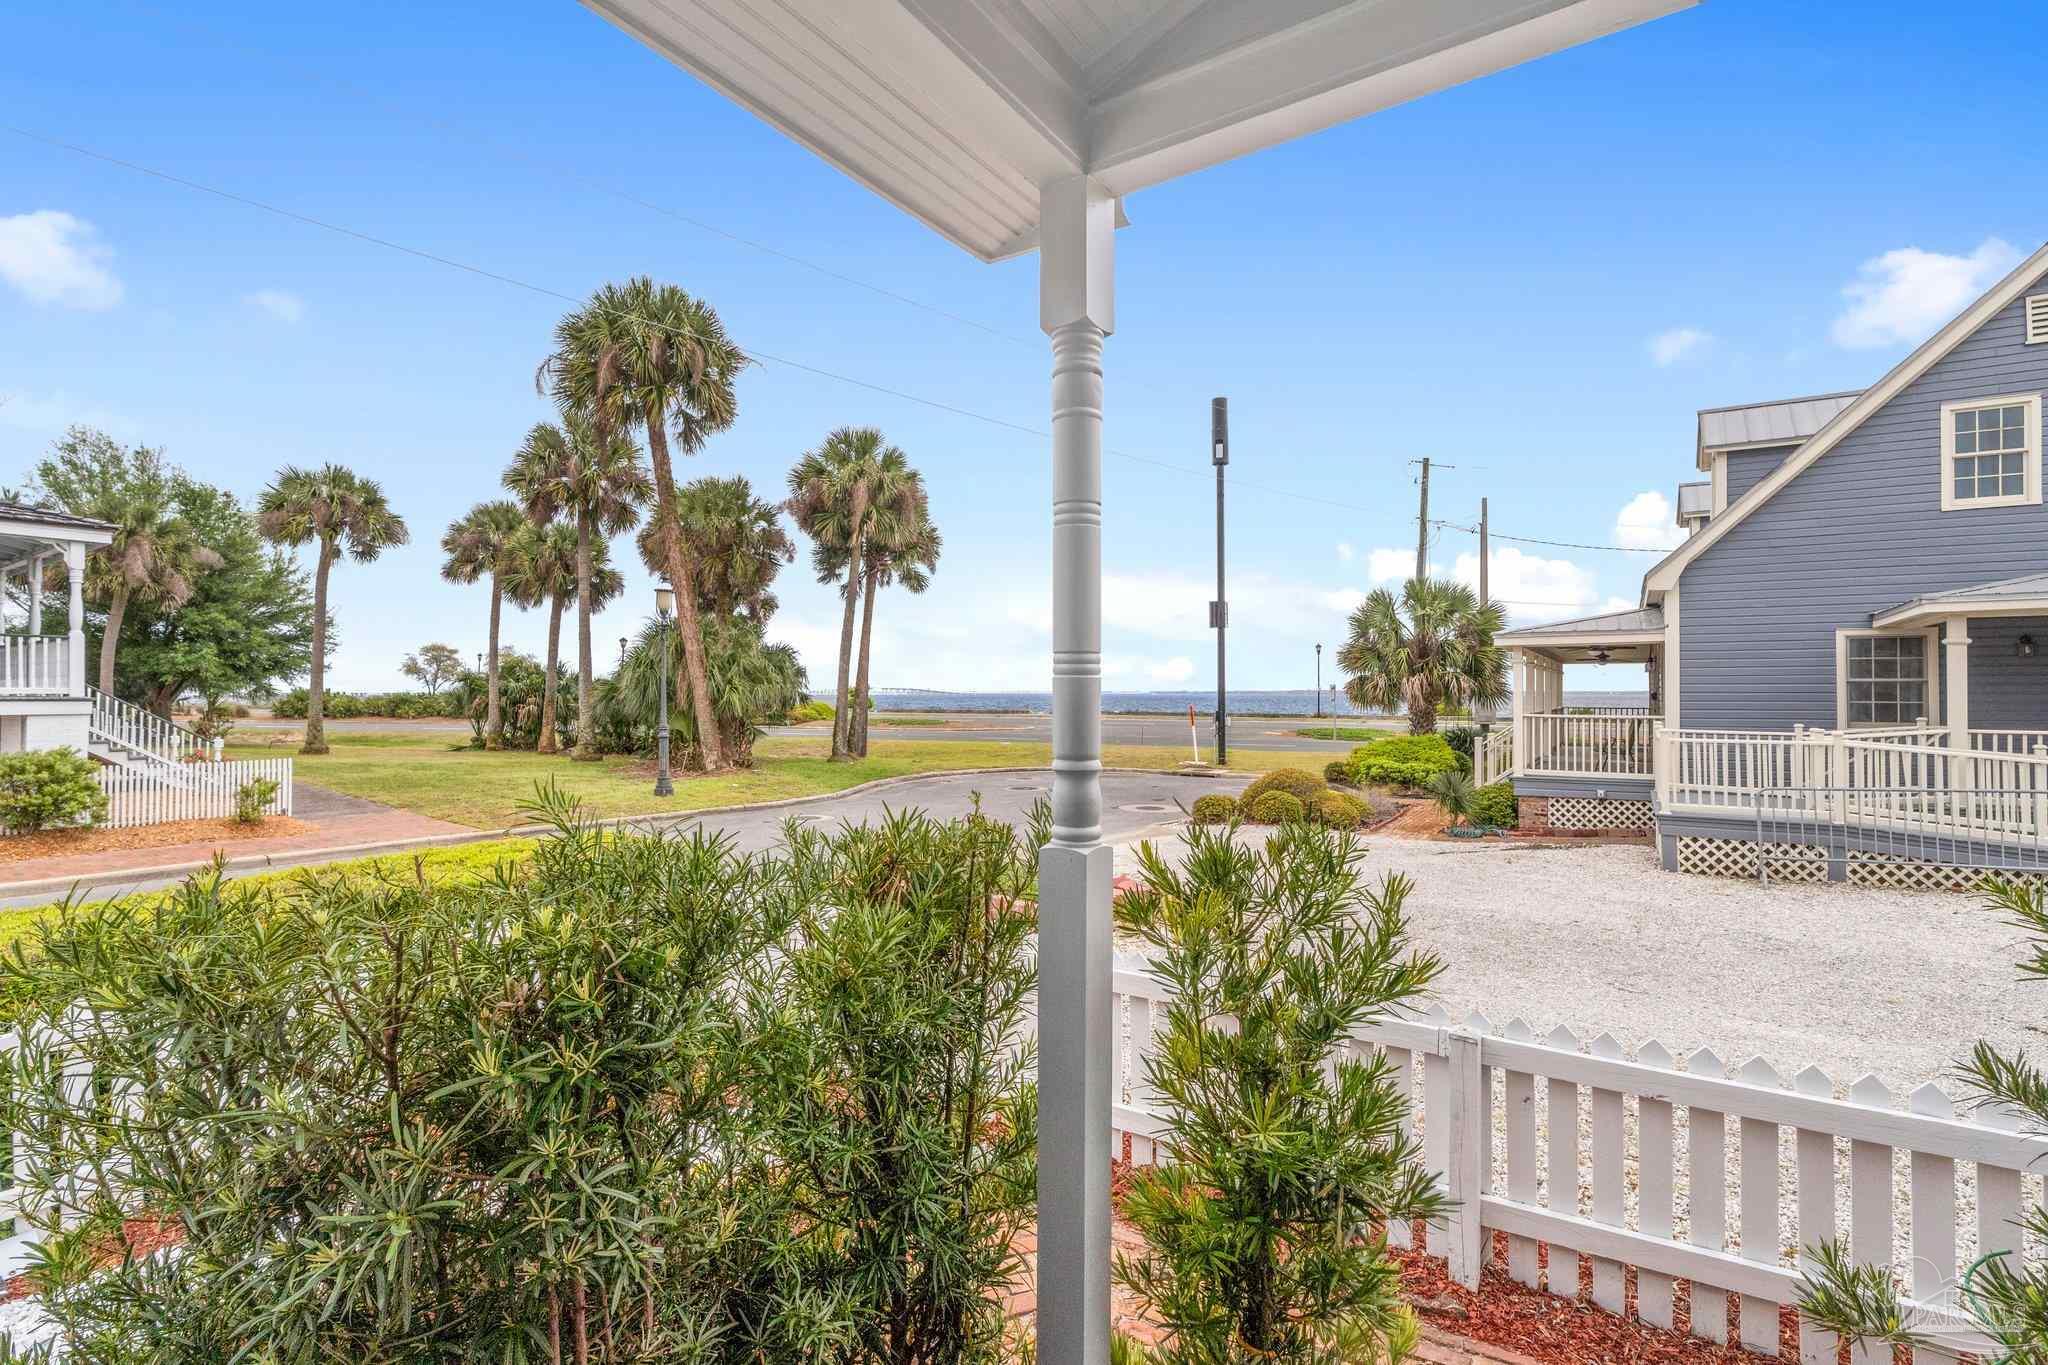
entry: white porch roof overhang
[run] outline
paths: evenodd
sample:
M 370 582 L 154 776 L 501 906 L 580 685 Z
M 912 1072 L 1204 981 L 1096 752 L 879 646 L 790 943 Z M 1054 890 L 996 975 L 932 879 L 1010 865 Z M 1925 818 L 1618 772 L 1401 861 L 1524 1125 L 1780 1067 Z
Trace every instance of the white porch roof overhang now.
M 1038 243 L 1041 191 L 1049 181 L 1085 174 L 1111 198 L 1545 55 L 1697 3 L 1693 0 L 583 0 L 594 10 L 973 254 L 990 261 L 1030 250 Z
M 2021 576 L 1918 597 L 1872 615 L 1873 629 L 1910 629 L 1935 625 L 1953 617 L 2048 616 L 2048 573 Z
M 1606 614 L 1501 632 L 1495 639 L 1504 648 L 1538 654 L 1562 662 L 1648 662 L 1665 643 L 1664 621 L 1660 608 L 1650 607 Z
M 1113 256 L 1127 193 L 1452 86 L 1686 7 L 1697 0 L 583 0 L 591 8 L 980 259 L 1040 250 L 1040 324 L 1051 340 L 1053 835 L 1039 862 L 1039 1085 L 1038 1358 L 1052 1365 L 1107 1365 L 1110 1318 L 1111 851 L 1101 843 L 1100 759 L 1103 340 L 1114 331 Z M 1453 1271 L 1477 1285 L 1478 1255 L 1453 1251 Z

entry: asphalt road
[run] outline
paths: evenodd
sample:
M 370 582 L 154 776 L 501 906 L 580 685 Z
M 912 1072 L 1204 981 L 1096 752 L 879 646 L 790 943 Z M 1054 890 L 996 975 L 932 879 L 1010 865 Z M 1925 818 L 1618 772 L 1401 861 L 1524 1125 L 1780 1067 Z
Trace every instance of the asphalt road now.
M 879 712 L 870 733 L 875 739 L 1050 742 L 1050 715 L 1021 713 L 900 712 Z M 1294 731 L 1318 724 L 1309 718 L 1240 717 L 1231 724 L 1232 744 L 1246 749 L 1346 753 L 1355 742 L 1300 737 Z M 1191 740 L 1185 718 L 1112 714 L 1102 716 L 1104 744 L 1188 749 Z M 466 736 L 471 728 L 464 720 L 425 720 L 354 719 L 326 721 L 326 729 L 333 734 L 406 734 Z M 300 730 L 303 722 L 261 719 L 236 721 L 236 732 L 275 734 Z M 767 727 L 767 734 L 780 737 L 823 737 L 828 731 L 821 725 Z M 1198 736 L 1204 749 L 1213 745 L 1214 732 L 1211 718 L 1198 717 Z M 1355 718 L 1338 722 L 1340 727 L 1356 727 L 1365 723 Z M 934 723 L 891 724 L 903 720 Z

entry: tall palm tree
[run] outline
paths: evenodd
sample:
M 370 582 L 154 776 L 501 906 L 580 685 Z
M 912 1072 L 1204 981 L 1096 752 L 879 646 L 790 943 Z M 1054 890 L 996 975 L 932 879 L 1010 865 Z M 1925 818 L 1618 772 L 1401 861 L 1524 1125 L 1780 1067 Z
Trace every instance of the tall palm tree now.
M 678 491 L 679 522 L 704 618 L 740 616 L 755 624 L 764 624 L 780 604 L 770 588 L 781 567 L 795 558 L 795 544 L 781 525 L 778 505 L 756 497 L 749 482 L 744 476 L 699 478 Z M 643 563 L 659 576 L 666 568 L 668 552 L 659 523 L 649 522 L 637 539 Z
M 562 615 L 567 603 L 583 599 L 583 576 L 579 571 L 579 536 L 576 528 L 558 521 L 540 527 L 528 522 L 510 549 L 511 561 L 505 576 L 505 595 L 524 610 L 546 605 L 549 615 L 542 706 L 537 748 L 542 754 L 559 752 L 559 658 Z M 599 542 L 590 569 L 588 591 L 600 608 L 623 592 L 623 577 L 610 565 L 607 548 Z M 578 740 L 588 728 L 586 711 L 578 710 Z
M 748 361 L 708 304 L 673 286 L 642 276 L 599 288 L 585 305 L 562 318 L 555 329 L 555 350 L 542 365 L 536 381 L 549 385 L 563 409 L 588 413 L 601 434 L 638 428 L 646 435 L 655 486 L 657 523 L 667 528 L 667 577 L 676 594 L 685 665 L 677 682 L 678 702 L 688 699 L 702 740 L 697 750 L 707 771 L 725 766 L 705 657 L 697 593 L 678 528 L 679 510 L 670 451 L 670 436 L 685 455 L 695 455 L 712 435 L 729 428 L 737 417 L 736 378 Z
M 405 522 L 390 506 L 379 483 L 331 462 L 315 470 L 286 466 L 257 501 L 259 530 L 272 543 L 294 547 L 314 542 L 318 546 L 314 591 L 313 626 L 307 716 L 301 753 L 320 754 L 329 751 L 324 736 L 324 674 L 328 615 L 327 601 L 330 572 L 336 560 L 344 556 L 356 562 L 372 562 L 385 548 L 407 544 L 410 536 Z
M 900 584 L 913 594 L 922 594 L 929 584 L 942 548 L 942 537 L 932 522 L 921 476 L 913 472 L 914 495 L 906 515 L 892 514 L 878 520 L 867 557 L 857 667 L 850 721 L 852 732 L 849 746 L 854 756 L 865 757 L 868 751 L 869 681 L 872 630 L 879 588 Z
M 1349 675 L 1345 691 L 1353 703 L 1363 708 L 1385 710 L 1406 707 L 1411 734 L 1434 732 L 1438 710 L 1446 704 L 1499 706 L 1508 700 L 1508 666 L 1505 652 L 1493 642 L 1506 623 L 1499 602 L 1481 603 L 1470 588 L 1450 580 L 1412 579 L 1405 586 L 1399 599 L 1386 588 L 1377 589 L 1349 615 L 1349 638 L 1336 654 L 1337 666 Z
M 516 571 L 521 535 L 530 525 L 521 510 L 509 501 L 497 500 L 478 503 L 445 531 L 441 544 L 446 556 L 441 574 L 452 583 L 471 584 L 488 575 L 491 589 L 486 677 L 487 695 L 484 746 L 492 750 L 503 748 L 503 720 L 500 683 L 500 638 L 502 603 L 508 575 Z
M 574 522 L 576 541 L 575 563 L 578 640 L 577 738 L 573 757 L 585 761 L 598 760 L 594 729 L 588 722 L 594 707 L 593 611 L 614 595 L 595 591 L 597 564 L 605 555 L 605 539 L 632 529 L 651 494 L 648 476 L 630 436 L 617 426 L 606 429 L 586 412 L 570 410 L 561 427 L 546 422 L 533 426 L 505 475 L 505 485 L 520 498 L 529 516 L 538 524 L 565 517 Z
M 849 690 L 855 623 L 868 537 L 877 516 L 906 517 L 916 491 L 906 457 L 874 428 L 843 428 L 833 431 L 817 449 L 805 454 L 789 474 L 789 506 L 800 528 L 814 539 L 813 563 L 821 582 L 834 582 L 844 572 L 841 588 L 844 604 L 836 689 L 832 760 L 841 762 L 852 757 L 848 742 L 851 731 Z

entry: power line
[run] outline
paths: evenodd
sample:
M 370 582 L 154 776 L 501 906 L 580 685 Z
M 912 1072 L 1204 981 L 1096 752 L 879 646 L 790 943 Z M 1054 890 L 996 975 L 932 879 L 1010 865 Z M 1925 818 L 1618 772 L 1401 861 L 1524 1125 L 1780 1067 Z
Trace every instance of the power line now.
M 1489 528 L 1489 538 L 1561 548 L 1632 553 L 1664 554 L 1668 552 L 1653 548 L 1572 542 L 1511 535 Z M 1431 523 L 1438 527 L 1475 536 L 1479 534 L 1478 528 L 1460 525 L 1451 522 L 1439 520 Z
M 28 140 L 249 208 L 573 306 L 585 306 L 586 300 L 556 289 L 248 196 L 17 125 L 0 124 L 0 129 Z M 744 353 L 749 357 L 1039 439 L 1050 439 L 1049 431 L 750 347 Z M 1384 510 L 1269 485 L 1239 481 L 1241 487 L 1318 506 L 1372 515 Z M 1210 471 L 1107 447 L 1104 454 L 1192 477 L 1209 478 Z M 1567 548 L 1655 553 L 1632 547 L 1594 545 L 1515 536 L 1492 531 L 1493 538 Z M 1428 524 L 1476 535 L 1474 529 L 1439 520 Z M 1521 605 L 1575 605 L 1534 603 Z

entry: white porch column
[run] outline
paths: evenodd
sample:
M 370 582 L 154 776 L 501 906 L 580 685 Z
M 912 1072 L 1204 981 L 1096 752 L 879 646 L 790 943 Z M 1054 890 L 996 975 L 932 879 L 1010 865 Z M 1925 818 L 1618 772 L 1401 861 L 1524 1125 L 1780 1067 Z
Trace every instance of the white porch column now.
M 1970 743 L 1969 700 L 1968 696 L 1969 666 L 1968 652 L 1970 643 L 1966 616 L 1947 617 L 1944 639 L 1946 666 L 1943 689 L 1951 750 L 1960 754 L 1969 753 Z
M 67 651 L 71 695 L 77 697 L 86 696 L 86 650 L 84 624 L 83 584 L 87 548 L 83 543 L 73 542 L 64 546 L 69 591 L 68 608 L 69 633 Z
M 35 554 L 29 559 L 28 608 L 29 617 L 27 635 L 36 636 L 43 634 L 42 611 L 42 590 L 44 554 Z
M 1049 1365 L 1107 1365 L 1110 1333 L 1111 850 L 1101 845 L 1101 457 L 1103 340 L 1113 329 L 1113 239 L 1117 201 L 1086 177 L 1050 181 L 1041 189 L 1041 325 L 1052 339 L 1053 575 L 1053 836 L 1040 855 L 1039 954 L 1039 1205 L 1037 1285 L 1037 1358 Z
M 1518 647 L 1506 650 L 1509 662 L 1512 691 L 1510 702 L 1511 741 L 1514 746 L 1512 766 L 1517 766 L 1526 751 L 1522 719 L 1530 708 L 1528 655 Z

